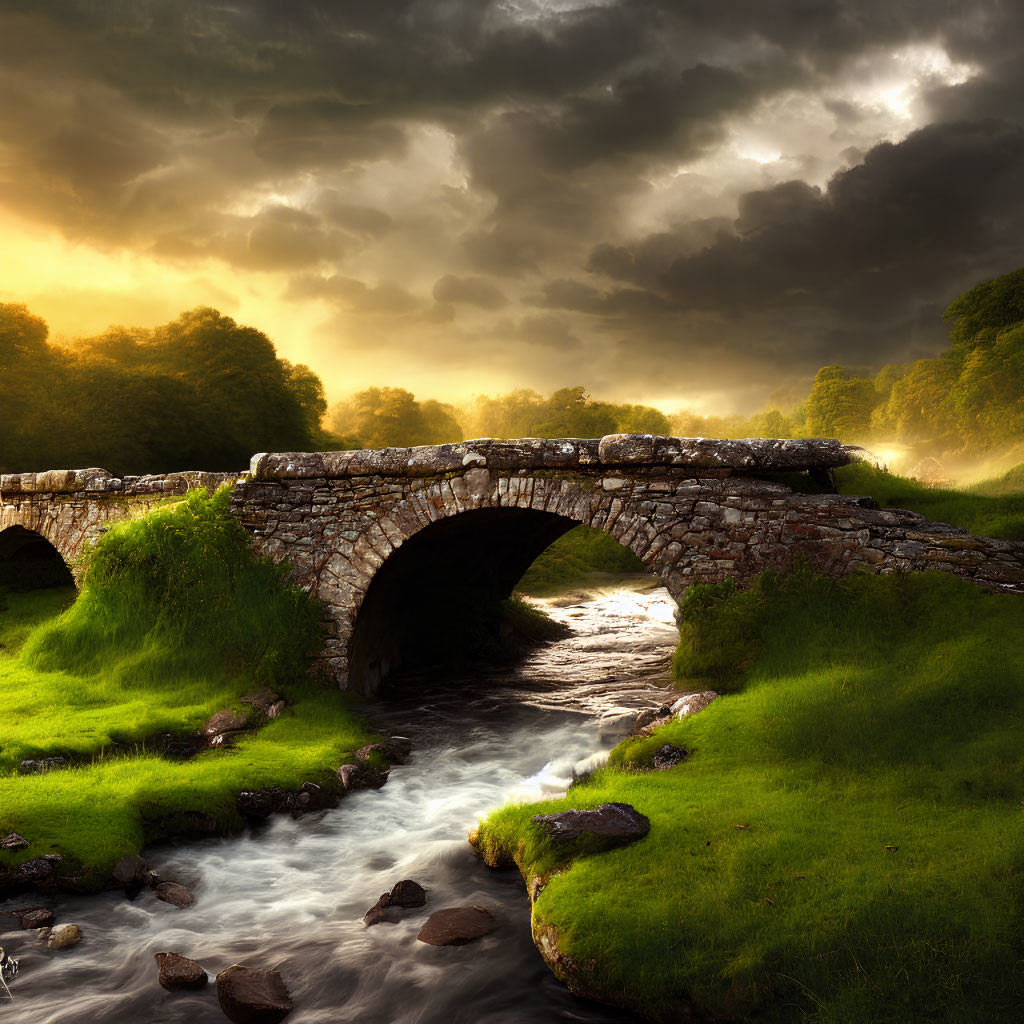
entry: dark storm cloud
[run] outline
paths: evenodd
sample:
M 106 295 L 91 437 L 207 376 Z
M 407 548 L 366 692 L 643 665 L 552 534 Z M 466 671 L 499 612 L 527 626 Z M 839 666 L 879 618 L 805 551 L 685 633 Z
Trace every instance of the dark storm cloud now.
M 239 0 L 230 4 L 179 0 L 57 1 L 0 0 L 0 202 L 82 241 L 148 253 L 182 264 L 205 260 L 288 277 L 287 300 L 326 303 L 334 316 L 373 320 L 393 348 L 421 354 L 418 329 L 431 323 L 468 352 L 501 310 L 503 338 L 527 352 L 588 349 L 607 380 L 659 384 L 666 360 L 684 361 L 695 380 L 754 372 L 784 360 L 806 370 L 833 359 L 884 360 L 942 344 L 936 311 L 972 282 L 1024 262 L 1022 103 L 1024 7 L 1006 2 L 947 0 L 624 0 L 577 5 L 487 0 Z M 942 86 L 931 80 L 914 123 L 930 125 L 893 144 L 877 142 L 909 134 L 857 89 L 898 47 L 934 46 L 971 66 L 971 80 Z M 734 146 L 737 122 L 773 152 L 769 112 L 796 95 L 783 184 L 770 155 L 763 173 Z M 850 168 L 825 181 L 841 159 L 818 152 L 830 131 Z
M 674 257 L 662 234 L 653 239 L 659 257 L 653 258 L 644 240 L 634 246 L 599 246 L 592 255 L 591 268 L 662 292 L 682 309 L 712 311 L 734 316 L 774 307 L 814 307 L 832 311 L 838 319 L 880 323 L 906 315 L 922 302 L 953 297 L 957 289 L 980 277 L 1024 263 L 1024 133 L 1019 126 L 991 121 L 929 126 L 899 144 L 883 144 L 870 151 L 863 164 L 835 176 L 824 191 L 796 181 L 741 196 L 734 226 L 701 251 Z
M 667 311 L 674 308 L 672 303 L 657 293 L 643 289 L 625 288 L 614 289 L 604 292 L 586 283 L 574 280 L 556 279 L 545 283 L 542 295 L 534 297 L 530 300 L 533 304 L 549 308 L 580 312 L 598 316 L 617 316 L 642 315 Z

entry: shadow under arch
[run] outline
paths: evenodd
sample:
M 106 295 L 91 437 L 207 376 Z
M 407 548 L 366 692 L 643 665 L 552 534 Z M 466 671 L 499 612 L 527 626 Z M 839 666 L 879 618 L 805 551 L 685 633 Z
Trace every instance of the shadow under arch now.
M 20 591 L 74 585 L 74 579 L 71 571 L 56 548 L 41 534 L 21 526 L 14 525 L 0 531 L 0 587 Z
M 519 507 L 488 507 L 465 511 L 429 524 L 404 541 L 382 564 L 371 581 L 356 618 L 349 648 L 349 687 L 370 696 L 401 666 L 442 660 L 434 655 L 451 653 L 468 644 L 476 612 L 508 598 L 527 568 L 554 540 L 580 524 L 572 519 L 551 512 Z

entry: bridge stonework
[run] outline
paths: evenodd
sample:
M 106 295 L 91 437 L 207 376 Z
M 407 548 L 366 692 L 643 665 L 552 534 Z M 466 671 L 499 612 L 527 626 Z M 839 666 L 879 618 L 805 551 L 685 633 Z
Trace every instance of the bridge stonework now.
M 233 510 L 260 553 L 290 562 L 294 579 L 323 602 L 328 633 L 322 661 L 341 684 L 371 692 L 402 659 L 398 622 L 410 602 L 429 602 L 439 583 L 465 589 L 484 581 L 492 596 L 506 597 L 523 571 L 549 542 L 578 523 L 604 530 L 648 564 L 677 599 L 690 584 L 734 578 L 742 587 L 766 567 L 786 571 L 800 558 L 829 575 L 939 569 L 997 588 L 1024 592 L 1024 544 L 976 537 L 905 510 L 875 508 L 870 500 L 831 493 L 803 493 L 773 475 L 802 471 L 820 476 L 855 459 L 856 451 L 831 440 L 709 440 L 614 434 L 599 440 L 474 441 L 430 447 L 349 452 L 261 454 L 254 457 L 248 474 L 174 474 L 167 477 L 117 480 L 98 470 L 0 477 L 0 530 L 15 524 L 39 531 L 72 563 L 106 523 L 190 487 L 235 482 Z

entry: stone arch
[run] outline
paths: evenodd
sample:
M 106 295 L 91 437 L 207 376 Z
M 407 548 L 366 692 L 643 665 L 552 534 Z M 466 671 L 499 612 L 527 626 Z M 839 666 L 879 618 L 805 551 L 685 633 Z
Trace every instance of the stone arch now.
M 550 543 L 578 524 L 599 528 L 630 549 L 675 592 L 675 579 L 663 572 L 656 532 L 649 520 L 598 481 L 555 475 L 518 475 L 493 478 L 487 469 L 473 469 L 461 476 L 426 482 L 370 523 L 351 544 L 341 544 L 327 557 L 319 595 L 329 603 L 341 585 L 347 598 L 335 610 L 334 670 L 347 678 L 349 687 L 371 694 L 405 658 L 404 645 L 432 639 L 439 644 L 459 642 L 456 629 L 444 630 L 442 618 L 448 609 L 457 614 L 460 594 L 499 599 L 508 597 L 525 570 Z M 425 611 L 419 580 L 431 580 L 428 600 L 435 602 Z
M 74 584 L 74 578 L 70 568 L 60 551 L 43 533 L 20 525 L 12 525 L 0 531 L 0 587 L 18 590 L 38 589 Z

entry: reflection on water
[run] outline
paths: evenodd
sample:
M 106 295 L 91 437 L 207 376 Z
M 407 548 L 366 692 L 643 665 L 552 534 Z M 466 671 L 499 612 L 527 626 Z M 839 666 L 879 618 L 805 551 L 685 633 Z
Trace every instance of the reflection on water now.
M 412 737 L 415 749 L 408 765 L 396 766 L 383 790 L 355 793 L 337 809 L 299 819 L 280 817 L 242 837 L 152 848 L 146 858 L 161 875 L 185 883 L 198 898 L 193 909 L 177 910 L 144 893 L 134 903 L 115 893 L 65 900 L 56 908 L 57 920 L 81 924 L 86 939 L 70 952 L 50 953 L 32 945 L 21 948 L 22 972 L 13 986 L 13 1003 L 0 996 L 2 1024 L 205 1024 L 225 1021 L 211 985 L 199 993 L 169 993 L 158 987 L 154 953 L 170 950 L 198 959 L 212 975 L 237 962 L 280 970 L 297 1004 L 288 1024 L 522 1024 L 547 1021 L 611 1022 L 633 1020 L 626 1014 L 576 999 L 549 975 L 529 936 L 529 903 L 519 874 L 483 868 L 466 841 L 466 833 L 487 809 L 511 799 L 531 799 L 564 789 L 574 774 L 600 763 L 638 709 L 660 704 L 670 651 L 679 636 L 672 624 L 673 602 L 663 589 L 615 590 L 540 603 L 577 632 L 571 638 L 539 651 L 517 669 L 486 670 L 459 677 L 408 677 L 402 691 L 368 710 L 385 731 Z M 431 910 L 466 904 L 488 906 L 501 920 L 501 928 L 477 943 L 461 947 L 431 947 L 414 936 Z M 396 923 L 364 928 L 361 918 L 381 893 L 403 878 L 414 878 L 429 890 L 428 904 Z M 0 943 L 28 936 L 7 932 Z

